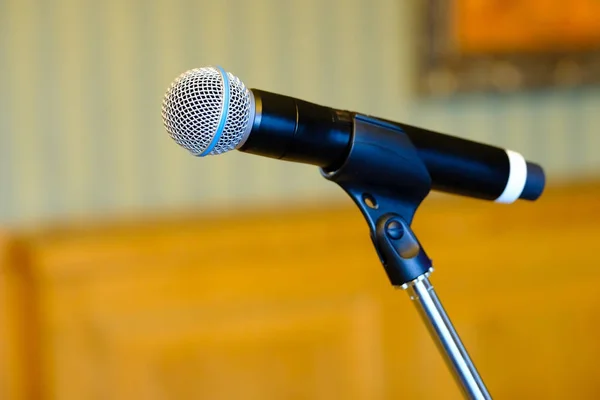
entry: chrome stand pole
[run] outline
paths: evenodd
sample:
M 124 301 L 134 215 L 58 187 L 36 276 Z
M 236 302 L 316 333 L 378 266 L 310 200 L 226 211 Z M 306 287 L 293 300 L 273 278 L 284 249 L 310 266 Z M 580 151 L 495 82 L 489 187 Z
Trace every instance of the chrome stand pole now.
M 412 230 L 411 225 L 415 212 L 434 185 L 430 171 L 412 140 L 402 127 L 366 115 L 354 114 L 352 118 L 352 136 L 348 154 L 343 163 L 338 169 L 332 170 L 321 168 L 321 173 L 325 178 L 338 184 L 352 199 L 361 211 L 369 227 L 371 239 L 392 286 L 405 288 L 417 306 L 433 338 L 439 346 L 466 397 L 472 399 L 491 399 L 490 395 L 467 353 L 434 291 L 428 279 L 432 263 Z
M 428 278 L 429 272 L 402 286 L 408 293 L 418 310 L 445 359 L 459 385 L 468 399 L 492 399 L 452 324 L 433 288 Z

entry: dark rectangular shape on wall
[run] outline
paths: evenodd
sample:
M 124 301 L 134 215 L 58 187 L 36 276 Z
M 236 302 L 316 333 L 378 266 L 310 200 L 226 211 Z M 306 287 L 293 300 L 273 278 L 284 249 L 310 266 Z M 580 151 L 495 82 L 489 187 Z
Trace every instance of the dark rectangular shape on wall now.
M 572 88 L 600 84 L 600 2 L 596 0 L 571 0 L 566 8 L 563 3 L 550 0 L 428 0 L 420 15 L 423 26 L 420 46 L 419 89 L 422 94 L 445 95 L 463 92 L 512 92 L 521 90 L 548 87 Z

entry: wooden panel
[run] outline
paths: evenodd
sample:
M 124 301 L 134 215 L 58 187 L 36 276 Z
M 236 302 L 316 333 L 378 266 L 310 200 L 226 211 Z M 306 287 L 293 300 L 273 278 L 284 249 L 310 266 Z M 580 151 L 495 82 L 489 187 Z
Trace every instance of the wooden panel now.
M 20 360 L 20 354 L 15 354 L 15 318 L 14 310 L 16 305 L 12 296 L 12 287 L 14 283 L 8 273 L 8 259 L 9 239 L 0 231 L 0 393 L 2 398 L 21 398 L 23 395 L 19 387 L 22 380 L 18 373 L 22 370 L 21 366 L 14 364 Z
M 31 269 L 27 258 L 28 250 L 7 234 L 0 233 L 0 399 L 32 399 L 41 397 L 39 359 L 40 348 L 39 343 L 40 336 L 37 292 L 34 279 L 30 275 Z
M 81 227 L 73 226 L 19 234 L 16 255 L 2 269 L 17 274 L 28 296 L 15 297 L 10 309 L 24 309 L 29 341 L 0 339 L 0 349 L 17 363 L 0 363 L 10 373 L 0 389 L 7 393 L 7 382 L 20 376 L 27 380 L 24 387 L 39 388 L 9 398 L 90 399 L 170 399 L 193 398 L 228 399 L 321 399 L 460 398 L 460 394 L 413 307 L 402 291 L 391 288 L 372 248 L 365 223 L 349 202 L 347 207 L 265 212 L 251 215 L 209 216 Z M 414 228 L 437 268 L 431 279 L 493 395 L 498 398 L 598 398 L 600 390 L 595 374 L 595 361 L 600 355 L 596 337 L 600 330 L 599 253 L 595 250 L 600 234 L 600 184 L 550 190 L 538 203 L 522 203 L 508 206 L 457 198 L 428 199 L 416 217 Z

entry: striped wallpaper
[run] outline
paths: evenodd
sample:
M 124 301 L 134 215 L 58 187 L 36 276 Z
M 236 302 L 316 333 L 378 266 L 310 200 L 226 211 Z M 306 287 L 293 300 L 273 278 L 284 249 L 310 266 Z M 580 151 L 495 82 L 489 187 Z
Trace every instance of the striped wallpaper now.
M 295 96 L 318 103 L 365 112 L 511 148 L 546 166 L 551 179 L 600 174 L 600 90 L 590 90 L 497 96 L 474 95 L 448 100 L 422 100 L 411 97 L 411 80 L 414 75 L 415 3 L 395 0 L 220 0 L 0 0 L 0 226 L 19 226 L 61 219 L 74 219 L 141 212 L 161 212 L 183 208 L 232 207 L 269 202 L 309 201 L 346 199 L 341 190 L 321 178 L 316 168 L 269 160 L 236 152 L 213 158 L 195 159 L 172 142 L 165 133 L 160 118 L 161 97 L 173 78 L 186 69 L 217 63 L 241 78 L 249 86 Z

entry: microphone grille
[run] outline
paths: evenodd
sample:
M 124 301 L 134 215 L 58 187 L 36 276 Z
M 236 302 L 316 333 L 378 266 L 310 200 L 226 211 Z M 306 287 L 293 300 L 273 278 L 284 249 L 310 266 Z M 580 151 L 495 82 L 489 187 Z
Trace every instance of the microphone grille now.
M 242 145 L 250 132 L 254 116 L 254 101 L 252 93 L 238 78 L 219 67 L 204 67 L 187 71 L 175 79 L 166 92 L 162 104 L 162 116 L 164 125 L 171 138 L 180 145 L 196 156 L 217 155 L 234 149 Z

